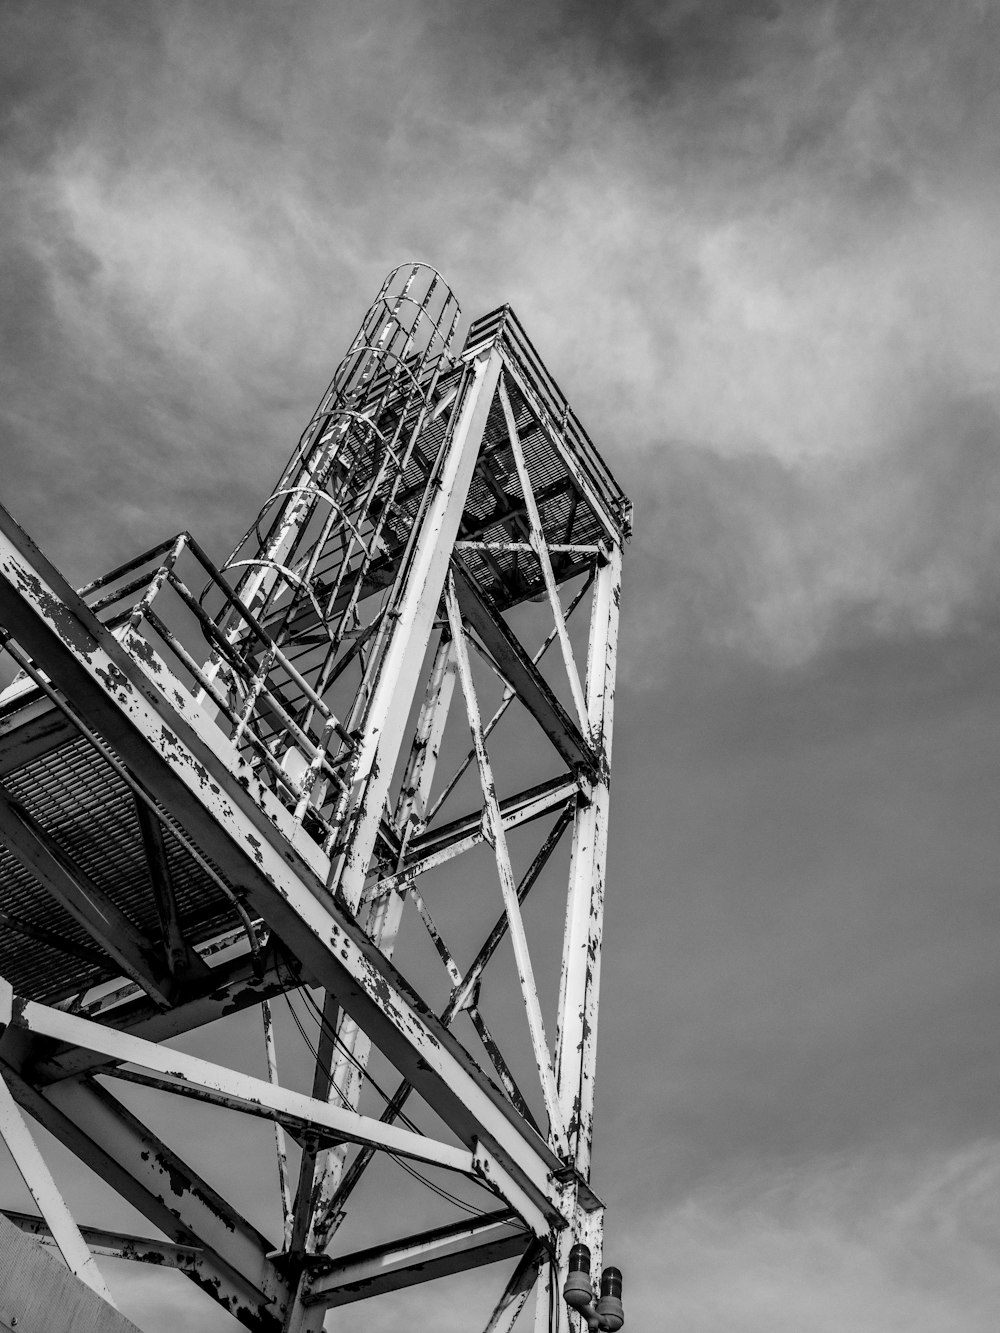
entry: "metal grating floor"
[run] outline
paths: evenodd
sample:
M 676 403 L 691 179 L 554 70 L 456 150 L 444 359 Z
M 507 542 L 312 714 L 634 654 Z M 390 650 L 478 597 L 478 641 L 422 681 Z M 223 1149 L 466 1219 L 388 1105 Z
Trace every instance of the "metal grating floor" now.
M 10 794 L 46 831 L 67 857 L 100 887 L 136 926 L 155 940 L 160 937 L 160 926 L 132 793 L 108 763 L 83 738 L 77 738 L 7 774 L 5 782 Z M 0 972 L 25 996 L 51 1003 L 120 975 L 120 968 L 109 958 L 104 966 L 69 952 L 75 948 L 81 955 L 96 948 L 90 936 L 37 882 L 8 850 L 0 844 L 0 909 L 10 920 L 0 934 Z M 235 922 L 232 906 L 171 830 L 167 815 L 162 819 L 168 864 L 185 935 L 193 944 L 210 938 Z M 67 943 L 64 951 L 18 931 L 14 922 L 55 934 Z

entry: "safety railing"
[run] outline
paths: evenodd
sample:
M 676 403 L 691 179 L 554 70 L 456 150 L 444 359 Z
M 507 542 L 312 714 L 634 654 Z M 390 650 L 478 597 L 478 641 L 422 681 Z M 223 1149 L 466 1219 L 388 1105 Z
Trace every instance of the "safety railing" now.
M 632 505 L 602 457 L 560 388 L 545 366 L 510 306 L 503 306 L 474 321 L 470 328 L 464 350 L 464 355 L 501 337 L 508 354 L 537 400 L 537 405 L 549 420 L 548 424 L 560 438 L 617 521 L 625 539 L 631 535 Z
M 81 597 L 107 628 L 141 660 L 153 649 L 175 680 L 198 703 L 317 840 L 329 846 L 337 832 L 329 812 L 347 786 L 345 769 L 354 751 L 354 741 L 330 707 L 261 625 L 193 537 L 186 531 L 131 560 L 80 590 Z

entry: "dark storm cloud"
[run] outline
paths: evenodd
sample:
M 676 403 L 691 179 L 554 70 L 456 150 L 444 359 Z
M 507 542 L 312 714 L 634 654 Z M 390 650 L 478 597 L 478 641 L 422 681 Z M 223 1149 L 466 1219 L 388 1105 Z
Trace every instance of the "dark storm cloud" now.
M 122 479 L 129 541 L 163 536 L 171 502 L 156 503 L 157 475 L 188 473 L 192 520 L 234 534 L 298 428 L 381 270 L 410 250 L 438 261 L 471 310 L 512 299 L 619 471 L 660 500 L 638 517 L 647 544 L 673 550 L 669 531 L 658 527 L 693 469 L 751 596 L 691 582 L 720 559 L 715 532 L 687 523 L 674 595 L 711 615 L 685 618 L 685 636 L 728 642 L 778 664 L 816 652 L 855 602 L 878 632 L 948 624 L 987 575 L 981 563 L 949 574 L 924 607 L 895 569 L 899 514 L 877 515 L 867 482 L 889 497 L 892 467 L 918 472 L 921 452 L 900 447 L 916 412 L 995 392 L 997 203 L 982 177 L 999 117 L 988 69 L 998 21 L 988 8 L 950 7 L 834 4 L 495 5 L 339 6 L 335 20 L 320 6 L 67 5 L 58 22 L 34 4 L 12 7 L 6 82 L 11 224 L 5 242 L 14 284 L 35 272 L 36 296 L 10 291 L 18 385 L 8 396 L 10 449 L 23 458 L 47 443 L 66 459 L 65 486 L 101 506 L 107 474 Z M 71 420 L 45 421 L 45 385 L 58 378 L 79 398 Z M 834 532 L 862 525 L 866 567 L 835 550 Z M 782 474 L 798 499 L 785 507 L 765 480 Z M 145 464 L 135 456 L 136 430 L 157 441 Z M 101 442 L 98 481 L 79 437 Z M 232 490 L 228 513 L 213 512 L 223 477 Z M 744 473 L 762 479 L 735 508 Z M 82 558 L 93 566 L 111 554 L 97 542 Z M 944 563 L 957 557 L 949 530 L 941 529 Z M 990 546 L 979 541 L 966 552 L 976 562 Z M 674 623 L 669 597 L 659 621 Z

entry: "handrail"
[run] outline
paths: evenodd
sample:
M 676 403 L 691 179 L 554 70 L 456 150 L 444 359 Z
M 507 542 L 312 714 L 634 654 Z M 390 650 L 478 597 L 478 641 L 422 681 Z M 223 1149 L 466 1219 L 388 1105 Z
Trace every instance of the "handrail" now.
M 83 587 L 80 592 L 108 630 L 118 633 L 128 629 L 143 638 L 143 626 L 179 665 L 191 691 L 209 702 L 235 745 L 246 745 L 289 796 L 300 822 L 308 811 L 327 836 L 335 832 L 329 820 L 309 800 L 319 784 L 330 784 L 341 793 L 345 788 L 343 766 L 354 752 L 356 742 L 321 696 L 277 644 L 192 535 L 186 531 L 161 542 Z M 169 589 L 195 621 L 197 644 L 167 623 L 158 598 Z M 176 566 L 186 553 L 209 581 L 200 597 L 195 596 Z M 307 769 L 300 775 L 283 767 L 282 756 L 287 748 L 299 751 Z M 234 616 L 241 627 L 239 643 L 226 636 L 219 627 L 219 620 Z M 224 609 L 213 617 L 203 603 L 212 588 L 220 594 Z M 302 722 L 295 714 L 299 698 L 314 714 L 315 723 Z M 297 694 L 294 704 L 283 695 L 288 686 Z M 230 690 L 238 691 L 235 706 Z M 248 660 L 249 649 L 257 661 Z
M 625 537 L 631 533 L 631 503 L 559 386 L 544 364 L 512 308 L 506 304 L 483 316 L 471 325 L 464 349 L 465 356 L 482 343 L 500 338 L 513 359 L 525 373 L 525 378 L 553 418 L 554 425 L 581 464 L 619 522 Z

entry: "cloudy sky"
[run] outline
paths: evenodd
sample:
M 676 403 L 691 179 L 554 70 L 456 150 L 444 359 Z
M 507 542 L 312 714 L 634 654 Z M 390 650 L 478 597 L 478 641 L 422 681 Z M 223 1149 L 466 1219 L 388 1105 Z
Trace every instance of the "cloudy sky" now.
M 1000 820 L 1000 171 L 1000 8 L 981 0 L 624 0 L 623 4 L 512 0 L 125 2 L 5 2 L 0 20 L 0 489 L 4 503 L 77 582 L 185 526 L 220 554 L 256 509 L 386 270 L 408 257 L 441 268 L 469 317 L 510 301 L 636 505 L 636 535 L 627 557 L 595 1183 L 610 1202 L 609 1252 L 626 1270 L 629 1327 L 683 1333 L 993 1333 L 1000 1291 Z M 128 1283 L 132 1311 L 177 1327 Z M 199 1330 L 228 1329 L 209 1309 Z

